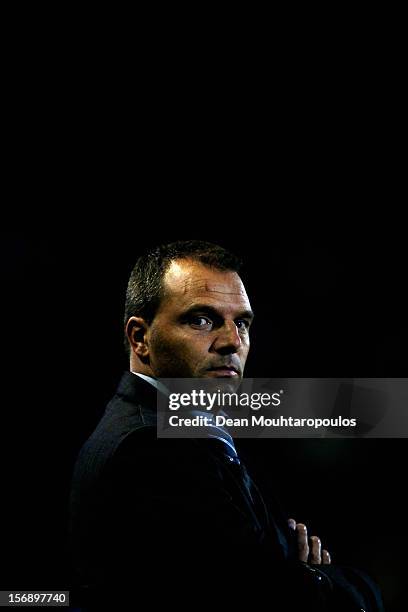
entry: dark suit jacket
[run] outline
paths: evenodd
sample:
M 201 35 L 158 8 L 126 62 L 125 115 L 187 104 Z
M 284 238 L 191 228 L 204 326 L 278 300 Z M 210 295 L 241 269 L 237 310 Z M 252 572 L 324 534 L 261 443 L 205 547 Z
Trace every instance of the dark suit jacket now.
M 194 608 L 199 603 L 235 605 L 249 596 L 252 608 L 258 609 L 256 603 L 266 598 L 265 609 L 282 612 L 286 610 L 377 611 L 382 609 L 378 590 L 368 577 L 354 570 L 332 566 L 310 566 L 297 561 L 295 536 L 287 525 L 287 518 L 275 500 L 270 500 L 268 508 L 245 468 L 224 443 L 213 439 L 156 439 L 156 389 L 128 371 L 123 376 L 117 391 L 96 429 L 80 452 L 74 474 L 71 499 L 71 526 L 73 557 L 84 597 L 92 609 L 100 609 L 108 604 L 118 609 L 137 609 L 142 597 L 152 598 L 160 592 L 170 604 Z

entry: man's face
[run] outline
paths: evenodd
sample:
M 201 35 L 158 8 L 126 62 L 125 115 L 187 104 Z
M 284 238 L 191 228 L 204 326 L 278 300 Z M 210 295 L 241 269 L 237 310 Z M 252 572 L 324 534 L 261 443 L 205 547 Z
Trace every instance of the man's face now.
M 249 329 L 253 316 L 248 298 L 242 282 L 238 274 L 230 271 L 220 271 L 191 260 L 175 260 L 171 264 L 164 278 L 165 295 L 148 331 L 149 360 L 153 375 L 160 378 L 219 378 L 230 378 L 232 382 L 242 378 L 250 344 L 249 339 Z

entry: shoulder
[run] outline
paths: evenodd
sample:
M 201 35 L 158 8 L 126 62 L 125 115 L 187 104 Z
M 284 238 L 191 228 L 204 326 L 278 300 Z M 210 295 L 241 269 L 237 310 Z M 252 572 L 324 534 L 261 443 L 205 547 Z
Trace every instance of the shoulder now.
M 130 402 L 116 394 L 108 405 L 103 416 L 93 432 L 81 448 L 76 463 L 74 478 L 83 478 L 85 474 L 89 478 L 95 478 L 104 471 L 105 467 L 119 451 L 123 447 L 129 447 L 128 438 L 134 443 L 136 439 L 147 440 L 153 440 L 156 434 L 156 427 L 155 420 L 142 404 Z

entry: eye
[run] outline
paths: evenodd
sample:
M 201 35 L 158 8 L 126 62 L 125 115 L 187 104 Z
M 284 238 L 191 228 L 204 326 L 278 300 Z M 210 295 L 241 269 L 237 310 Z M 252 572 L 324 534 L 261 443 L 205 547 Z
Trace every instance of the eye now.
M 242 319 L 238 319 L 235 323 L 238 329 L 241 330 L 248 330 L 250 325 L 248 320 Z
M 195 329 L 200 329 L 204 330 L 211 329 L 213 325 L 213 323 L 208 317 L 200 316 L 195 315 L 197 316 L 192 316 L 189 321 L 191 326 Z

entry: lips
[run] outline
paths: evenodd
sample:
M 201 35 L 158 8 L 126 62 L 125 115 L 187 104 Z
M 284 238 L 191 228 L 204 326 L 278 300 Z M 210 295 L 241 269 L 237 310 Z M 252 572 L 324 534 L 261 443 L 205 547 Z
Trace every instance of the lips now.
M 209 368 L 208 367 L 208 371 L 212 373 L 212 375 L 222 377 L 234 377 L 239 376 L 239 370 L 234 366 L 230 366 L 222 365 L 224 366 L 220 366 Z

